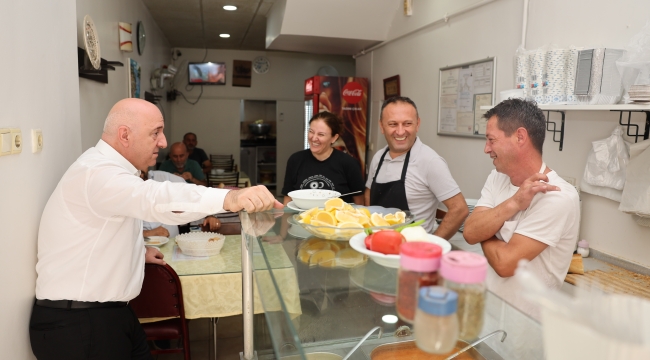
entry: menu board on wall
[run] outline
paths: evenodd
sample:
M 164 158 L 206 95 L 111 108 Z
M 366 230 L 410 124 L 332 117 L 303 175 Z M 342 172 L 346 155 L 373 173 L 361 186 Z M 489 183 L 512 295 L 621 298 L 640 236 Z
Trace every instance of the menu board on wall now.
M 492 57 L 478 61 L 441 68 L 439 72 L 438 134 L 474 137 L 484 138 L 486 130 L 486 120 L 482 118 L 485 111 L 481 111 L 479 107 L 493 105 L 495 98 L 496 58 Z

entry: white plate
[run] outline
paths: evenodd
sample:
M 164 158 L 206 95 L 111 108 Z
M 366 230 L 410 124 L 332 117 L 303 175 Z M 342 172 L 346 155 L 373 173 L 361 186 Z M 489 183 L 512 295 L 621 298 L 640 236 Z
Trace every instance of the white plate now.
M 304 239 L 313 236 L 312 234 L 300 226 L 290 225 L 289 229 L 288 230 L 288 234 L 292 235 L 294 237 Z
M 380 265 L 392 268 L 399 268 L 400 255 L 388 255 L 373 251 L 367 249 L 364 241 L 367 235 L 364 233 L 360 233 L 350 238 L 349 243 L 352 248 L 362 254 L 369 256 L 374 261 Z M 451 244 L 446 240 L 440 237 L 431 234 L 427 234 L 427 241 L 439 245 L 442 249 L 442 254 L 445 254 L 451 251 Z
M 148 246 L 160 246 L 166 244 L 169 240 L 169 238 L 161 236 L 150 236 L 144 238 L 145 240 L 145 245 Z
M 293 201 L 290 201 L 286 206 L 293 210 L 298 211 L 300 212 L 310 210 L 308 209 L 302 209 L 297 206 Z

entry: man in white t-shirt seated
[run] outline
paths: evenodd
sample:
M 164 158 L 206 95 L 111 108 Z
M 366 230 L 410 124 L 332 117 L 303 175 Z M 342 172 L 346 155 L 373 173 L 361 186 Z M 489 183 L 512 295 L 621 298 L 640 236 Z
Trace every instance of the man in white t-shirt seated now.
M 542 158 L 542 149 L 546 131 L 544 114 L 535 103 L 518 99 L 510 99 L 500 103 L 485 114 L 487 121 L 485 153 L 490 155 L 496 168 L 489 175 L 481 193 L 481 197 L 472 213 L 466 221 L 463 235 L 469 244 L 480 243 L 491 268 L 488 272 L 487 284 L 489 289 L 523 311 L 535 316 L 536 308 L 524 299 L 519 286 L 513 275 L 520 259 L 530 260 L 529 268 L 550 288 L 559 288 L 565 278 L 578 237 L 579 225 L 579 197 L 574 187 L 562 179 L 557 173 L 546 166 Z
M 157 222 L 151 222 L 143 221 L 143 237 L 156 236 L 162 236 L 170 238 L 173 238 L 179 235 L 179 230 L 178 225 L 168 225 Z M 170 182 L 185 183 L 186 181 L 181 177 L 164 171 L 150 170 L 141 172 L 141 178 L 144 180 L 152 180 L 160 182 L 168 181 Z M 195 223 L 202 224 L 203 231 L 215 231 L 219 229 L 221 225 L 220 221 L 215 216 L 208 216 L 203 220 L 199 220 Z

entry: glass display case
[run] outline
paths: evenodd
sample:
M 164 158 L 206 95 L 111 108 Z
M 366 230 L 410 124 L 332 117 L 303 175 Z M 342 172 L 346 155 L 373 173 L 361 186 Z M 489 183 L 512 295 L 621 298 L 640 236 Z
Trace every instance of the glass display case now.
M 289 226 L 287 219 L 296 212 L 286 210 L 249 214 L 242 211 L 242 256 L 245 346 L 241 359 L 338 359 L 343 358 L 373 327 L 381 327 L 381 334 L 370 335 L 348 359 L 374 359 L 373 350 L 384 344 L 401 344 L 399 348 L 406 346 L 413 340 L 412 326 L 399 320 L 394 307 L 397 269 L 382 266 L 352 249 L 346 241 L 321 240 L 313 236 L 297 225 Z M 480 338 L 501 329 L 509 334 L 502 344 L 500 336 L 494 336 L 474 348 L 472 358 L 498 359 L 505 358 L 543 359 L 541 325 L 492 294 L 488 292 L 483 331 Z M 254 275 L 257 286 L 254 290 L 260 298 L 264 309 L 264 317 L 253 319 L 252 302 L 253 297 L 252 280 Z M 291 269 L 287 270 L 287 263 L 280 266 L 272 256 L 277 257 L 278 249 L 289 259 Z M 256 261 L 254 269 L 249 265 L 254 257 Z M 384 353 L 390 349 L 383 346 L 379 352 Z

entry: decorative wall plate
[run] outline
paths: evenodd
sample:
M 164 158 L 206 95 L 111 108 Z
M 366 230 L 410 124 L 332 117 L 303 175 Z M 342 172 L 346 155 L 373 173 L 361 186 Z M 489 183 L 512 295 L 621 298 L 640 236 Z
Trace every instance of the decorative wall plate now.
M 138 21 L 137 26 L 137 43 L 138 51 L 139 55 L 142 55 L 144 51 L 146 43 L 146 35 L 144 25 L 142 21 Z
M 90 60 L 91 64 L 95 69 L 99 70 L 101 67 L 101 58 L 99 41 L 98 34 L 93 21 L 89 15 L 85 15 L 83 22 L 83 33 L 84 41 L 86 52 Z

